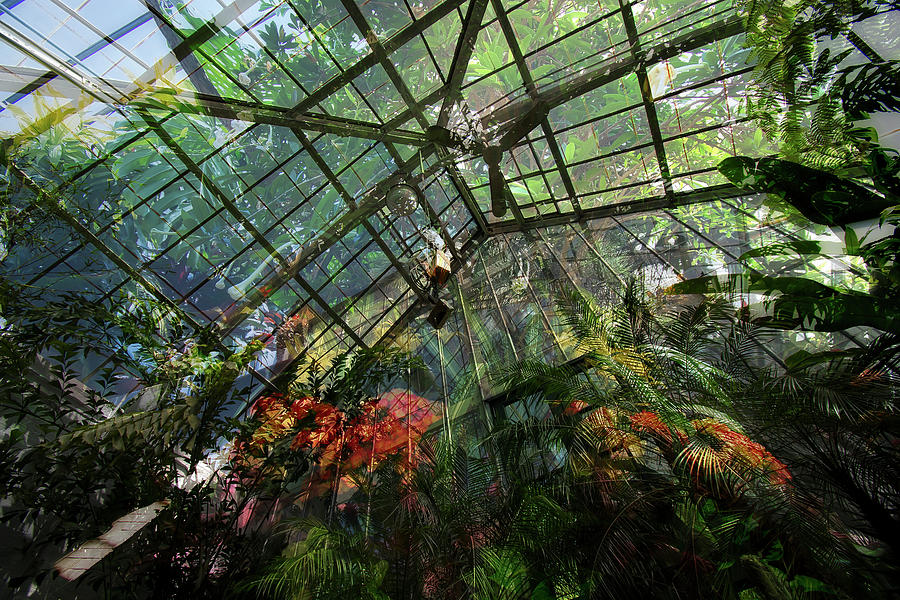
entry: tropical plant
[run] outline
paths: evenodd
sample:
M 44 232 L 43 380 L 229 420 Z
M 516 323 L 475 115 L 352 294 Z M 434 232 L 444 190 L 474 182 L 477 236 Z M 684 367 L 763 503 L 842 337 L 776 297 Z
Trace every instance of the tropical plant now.
M 221 442 L 240 426 L 232 417 L 245 392 L 235 382 L 262 344 L 257 342 L 232 353 L 210 346 L 202 332 L 197 337 L 168 306 L 134 295 L 97 302 L 76 293 L 52 293 L 22 286 L 4 277 L 0 282 L 4 322 L 0 340 L 0 416 L 2 423 L 3 520 L 11 542 L 29 559 L 4 565 L 4 581 L 13 590 L 34 586 L 46 593 L 110 596 L 152 589 L 161 597 L 172 597 L 223 586 L 228 578 L 216 577 L 244 542 L 219 516 L 235 508 L 215 501 L 215 466 L 209 463 Z M 143 506 L 165 507 L 157 518 L 126 543 L 122 538 L 109 548 L 114 552 L 97 565 L 82 563 L 82 571 L 66 572 L 57 559 L 86 541 L 90 544 L 121 517 Z M 166 585 L 147 586 L 147 580 L 166 572 Z M 64 579 L 51 578 L 56 563 Z M 89 379 L 81 379 L 92 370 L 98 371 Z
M 894 0 L 832 1 L 809 0 L 798 2 L 779 0 L 749 0 L 741 3 L 747 31 L 747 43 L 756 62 L 754 82 L 748 98 L 748 113 L 758 121 L 768 135 L 779 142 L 782 157 L 821 169 L 844 168 L 864 161 L 871 141 L 871 133 L 854 129 L 854 122 L 866 118 L 869 112 L 900 110 L 897 83 L 898 63 L 881 57 L 853 31 L 853 26 L 873 17 L 900 8 Z M 847 65 L 845 60 L 855 48 L 862 52 L 869 63 Z M 844 47 L 835 51 L 841 40 L 847 40 Z
M 339 598 L 355 593 L 372 598 L 462 598 L 478 552 L 504 533 L 502 492 L 492 460 L 472 456 L 449 444 L 432 440 L 418 444 L 411 459 L 405 457 L 382 461 L 374 470 L 356 474 L 358 491 L 333 514 L 328 524 L 306 522 L 290 524 L 297 535 L 306 539 L 289 548 L 256 583 L 264 593 L 289 591 L 297 597 Z
M 895 153 L 878 148 L 872 150 L 867 164 L 875 191 L 854 180 L 780 159 L 770 158 L 757 160 L 746 157 L 734 157 L 721 162 L 718 169 L 736 185 L 754 192 L 767 193 L 776 201 L 788 204 L 810 221 L 835 228 L 840 227 L 845 246 L 836 252 L 831 244 L 801 239 L 762 246 L 744 253 L 739 259 L 745 267 L 745 272 L 723 278 L 714 274 L 678 283 L 669 289 L 674 293 L 714 293 L 719 292 L 762 293 L 766 296 L 767 312 L 758 321 L 772 327 L 824 331 L 838 331 L 857 326 L 868 326 L 891 332 L 898 332 L 896 304 L 900 285 L 897 236 L 879 234 L 877 229 L 858 238 L 854 225 L 877 222 L 882 229 L 896 229 L 900 162 Z M 840 255 L 862 258 L 865 268 L 850 270 L 864 282 L 861 288 L 813 280 L 809 271 L 789 276 L 770 275 L 752 267 L 752 261 L 760 258 L 795 254 L 811 262 L 815 258 L 836 259 Z
M 876 414 L 886 427 L 896 410 L 891 397 L 895 383 L 871 356 L 793 357 L 788 370 L 777 370 L 763 361 L 767 335 L 741 312 L 734 316 L 727 302 L 709 300 L 659 311 L 636 284 L 625 287 L 621 304 L 603 310 L 581 292 L 568 290 L 557 299 L 582 354 L 575 362 L 555 366 L 530 358 L 502 372 L 497 382 L 508 390 L 499 400 L 510 417 L 476 448 L 458 447 L 447 436 L 418 443 L 414 460 L 382 460 L 375 468 L 358 471 L 357 488 L 325 521 L 293 523 L 289 535 L 299 539 L 254 583 L 263 594 L 316 598 L 358 596 L 378 598 L 598 598 L 640 594 L 650 597 L 696 597 L 786 598 L 845 593 L 861 583 L 841 575 L 852 568 L 863 574 L 866 592 L 879 597 L 891 589 L 891 532 L 874 533 L 890 514 L 894 499 L 886 486 L 893 474 L 884 454 L 892 452 L 888 437 L 860 439 L 863 427 L 849 415 Z M 840 452 L 856 452 L 843 469 L 835 462 Z M 532 416 L 520 418 L 518 408 L 528 404 Z M 796 401 L 814 389 L 813 401 Z M 833 449 L 828 440 L 848 440 Z M 856 423 L 844 431 L 842 418 Z
M 862 136 L 850 128 L 853 120 L 864 117 L 862 110 L 896 111 L 896 64 L 881 59 L 851 30 L 853 25 L 897 7 L 895 2 L 876 0 L 869 2 L 787 2 L 773 1 L 744 3 L 748 26 L 748 43 L 759 61 L 753 81 L 759 101 L 750 103 L 750 114 L 762 120 L 768 134 L 780 143 L 781 158 L 730 157 L 720 162 L 717 170 L 736 186 L 751 192 L 767 194 L 768 202 L 788 214 L 799 212 L 807 222 L 830 227 L 845 244 L 838 251 L 815 239 L 796 239 L 755 248 L 739 256 L 744 272 L 726 279 L 713 275 L 681 282 L 670 289 L 677 293 L 713 293 L 723 291 L 764 294 L 767 312 L 758 322 L 777 328 L 839 331 L 862 325 L 896 333 L 896 304 L 900 282 L 897 240 L 897 206 L 900 202 L 900 158 L 895 150 L 879 147 L 875 136 Z M 818 280 L 810 267 L 788 275 L 775 275 L 756 262 L 766 258 L 797 255 L 806 267 L 821 259 L 851 263 L 840 281 Z M 816 45 L 841 35 L 865 54 L 871 62 L 860 66 L 838 66 L 851 50 L 835 55 Z M 852 265 L 853 257 L 861 258 L 863 265 Z M 811 113 L 811 128 L 802 124 Z M 873 77 L 864 83 L 863 74 Z
M 550 407 L 543 417 L 531 417 L 513 425 L 501 434 L 502 462 L 523 481 L 537 477 L 556 492 L 555 499 L 576 515 L 580 533 L 560 537 L 559 545 L 566 560 L 545 554 L 537 564 L 573 564 L 568 580 L 599 582 L 588 597 L 618 597 L 625 593 L 708 595 L 730 595 L 759 584 L 740 564 L 740 557 L 769 556 L 778 541 L 778 512 L 800 513 L 790 502 L 791 472 L 762 446 L 750 440 L 734 417 L 734 402 L 746 367 L 735 359 L 725 360 L 727 347 L 742 343 L 740 328 L 724 339 L 716 339 L 724 314 L 722 305 L 707 303 L 658 316 L 633 285 L 625 290 L 622 305 L 603 311 L 581 293 L 570 291 L 558 299 L 583 353 L 576 365 L 551 366 L 538 362 L 523 363 L 508 373 L 506 381 L 514 390 L 506 402 L 540 399 Z
M 344 493 L 341 479 L 351 477 L 362 468 L 371 469 L 389 456 L 405 455 L 407 462 L 420 437 L 437 418 L 428 401 L 408 391 L 395 389 L 377 394 L 369 390 L 393 378 L 402 370 L 421 367 L 421 362 L 393 349 L 380 348 L 342 355 L 334 362 L 324 381 L 313 372 L 314 387 L 292 386 L 289 395 L 274 393 L 263 395 L 254 402 L 245 435 L 235 441 L 233 458 L 235 475 L 242 478 L 250 475 L 276 479 L 282 489 L 287 481 L 307 502 L 329 490 L 334 497 Z M 287 467 L 299 463 L 299 470 Z

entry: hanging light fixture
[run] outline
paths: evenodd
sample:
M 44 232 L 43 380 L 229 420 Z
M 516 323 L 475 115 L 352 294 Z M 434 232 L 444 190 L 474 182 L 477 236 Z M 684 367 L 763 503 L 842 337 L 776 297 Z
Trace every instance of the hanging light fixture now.
M 504 176 L 500 167 L 504 148 L 509 148 L 511 144 L 533 128 L 531 125 L 520 135 L 517 131 L 525 127 L 521 124 L 514 132 L 514 139 L 507 140 L 508 134 L 501 139 L 499 144 L 487 145 L 478 140 L 465 138 L 443 127 L 433 126 L 427 130 L 427 138 L 431 141 L 446 148 L 453 148 L 468 153 L 475 154 L 480 153 L 488 168 L 492 213 L 499 218 L 503 217 L 506 213 L 511 200 L 506 189 Z M 532 123 L 534 108 L 523 118 L 528 124 Z M 538 105 L 539 109 L 543 110 L 543 105 Z
M 418 187 L 405 181 L 401 181 L 390 188 L 386 195 L 386 203 L 392 214 L 397 217 L 402 217 L 411 215 L 419 205 L 421 199 L 421 192 Z

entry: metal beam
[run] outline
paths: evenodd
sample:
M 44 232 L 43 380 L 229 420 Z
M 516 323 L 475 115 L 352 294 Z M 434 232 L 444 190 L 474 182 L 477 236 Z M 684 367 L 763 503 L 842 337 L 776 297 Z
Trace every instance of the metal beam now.
M 525 284 L 541 316 L 545 326 L 561 355 L 567 360 L 569 357 L 553 327 L 552 323 L 543 306 L 538 295 L 533 286 L 530 279 L 526 275 L 525 280 Z M 515 252 L 511 245 L 507 236 L 501 236 L 508 249 L 510 256 L 514 256 Z
M 140 111 L 142 116 L 159 137 L 194 175 L 216 198 L 225 208 L 242 226 L 280 265 L 282 272 L 288 273 L 292 271 L 294 267 L 293 261 L 288 261 L 256 228 L 253 224 L 237 207 L 228 195 L 223 192 L 202 170 L 173 139 L 167 131 L 158 124 L 154 117 L 145 111 Z M 355 333 L 333 310 L 297 272 L 292 272 L 291 276 L 309 295 L 313 300 L 317 301 L 335 322 L 342 326 L 345 332 L 357 343 L 365 347 L 364 343 Z
M 451 161 L 452 157 L 447 149 L 442 147 L 436 147 L 438 158 L 443 161 L 453 184 L 462 199 L 463 203 L 475 222 L 478 229 L 482 233 L 486 232 L 487 222 L 463 177 L 460 174 L 455 165 Z M 383 130 L 392 131 L 402 124 L 414 118 L 413 112 L 410 108 L 406 109 L 383 125 Z M 444 96 L 448 88 L 444 85 L 434 90 L 421 100 L 420 104 L 430 105 Z
M 515 125 L 517 117 L 530 111 L 536 103 L 541 102 L 549 110 L 604 85 L 615 81 L 637 70 L 639 62 L 634 56 L 621 59 L 613 64 L 600 64 L 588 71 L 563 82 L 538 88 L 538 100 L 528 97 L 512 102 L 485 115 L 482 120 L 484 127 L 507 123 L 504 130 Z M 663 43 L 658 44 L 647 51 L 646 55 L 653 56 L 655 62 L 662 61 L 710 43 L 740 34 L 744 31 L 742 19 L 738 16 L 733 16 L 692 31 Z
M 491 0 L 507 44 L 510 49 L 519 72 L 529 96 L 536 102 L 535 106 L 540 106 L 541 119 L 540 124 L 550 151 L 561 177 L 565 189 L 574 211 L 577 216 L 582 212 L 573 183 L 567 169 L 565 161 L 547 117 L 548 108 L 540 103 L 540 96 L 520 48 L 516 36 L 501 0 Z
M 188 36 L 167 55 L 157 61 L 124 90 L 116 90 L 116 95 L 108 100 L 101 100 L 105 103 L 126 104 L 144 91 L 158 76 L 178 64 L 178 57 L 209 40 L 230 22 L 254 4 L 256 0 L 235 0 Z M 29 55 L 39 54 L 38 61 L 71 82 L 75 86 L 84 90 L 85 94 L 95 97 L 98 91 L 92 87 L 88 77 L 77 69 L 49 54 L 42 48 L 38 47 L 30 40 L 25 39 Z M 58 114 L 63 115 L 78 110 L 84 99 L 80 97 L 54 110 Z M 47 130 L 55 120 L 45 119 L 40 129 L 31 132 L 31 136 L 37 136 Z M 13 30 L 16 45 L 25 38 Z M 99 92 L 106 95 L 109 90 L 101 88 Z
M 159 301 L 169 307 L 188 323 L 199 333 L 204 327 L 181 309 L 175 302 L 164 294 L 140 272 L 129 264 L 99 238 L 87 227 L 80 222 L 52 197 L 52 192 L 48 193 L 35 182 L 23 171 L 12 163 L 8 163 L 7 167 L 15 177 L 19 178 L 27 189 L 35 194 L 37 204 L 42 206 L 73 229 L 85 242 L 94 246 L 129 277 L 140 285 Z
M 171 100 L 165 104 L 174 112 L 201 115 L 293 128 L 298 127 L 303 130 L 334 134 L 343 137 L 353 137 L 420 147 L 429 143 L 423 133 L 402 129 L 392 129 L 380 124 L 320 114 L 303 114 L 288 116 L 288 109 L 245 100 L 229 99 L 184 90 L 170 96 Z M 36 82 L 45 83 L 57 76 L 42 69 L 5 65 L 0 67 L 0 92 L 20 88 L 21 79 L 30 79 Z M 85 76 L 82 80 L 92 88 L 110 97 L 121 97 L 121 90 L 133 84 L 126 81 L 118 81 Z M 55 92 L 70 98 L 76 98 L 83 93 L 83 88 L 69 82 L 54 88 Z M 161 98 L 157 94 L 154 98 L 156 107 Z M 140 106 L 141 102 L 138 98 L 132 105 Z
M 493 224 L 488 229 L 489 236 L 516 231 L 521 231 L 581 221 L 585 221 L 615 216 L 621 216 L 650 211 L 747 195 L 747 191 L 728 184 L 724 184 L 686 192 L 675 192 L 671 199 L 664 197 L 655 197 L 607 206 L 585 209 L 579 218 L 573 213 L 544 217 L 535 217 L 529 218 L 521 225 L 511 221 Z
M 569 270 L 566 263 L 557 253 L 544 236 L 541 230 L 539 229 L 530 232 L 526 232 L 526 236 L 533 238 L 533 234 L 536 233 L 538 237 L 544 245 L 549 253 L 559 266 L 561 271 L 572 287 L 577 288 L 579 287 L 573 275 Z
M 671 176 L 653 97 L 646 66 L 653 54 L 645 55 L 642 50 L 641 44 L 630 3 L 619 0 L 622 16 L 630 45 L 632 57 L 637 61 L 636 73 L 649 128 L 666 197 L 671 200 L 674 192 Z M 660 61 L 654 58 L 655 63 Z
M 629 236 L 635 240 L 639 246 L 643 247 L 648 252 L 674 272 L 679 279 L 683 281 L 685 278 L 682 272 L 672 264 L 654 248 L 649 245 L 646 240 L 636 234 L 629 228 L 623 225 L 615 216 L 611 216 L 612 221 L 622 230 L 626 232 Z
M 439 218 L 431 205 L 424 196 L 424 194 L 416 194 L 417 203 L 425 213 L 432 224 L 437 227 L 446 247 L 449 249 L 454 258 L 458 258 L 457 250 L 454 242 L 443 222 Z M 388 143 L 384 145 L 397 163 L 401 162 L 401 158 L 393 144 Z M 423 177 L 419 183 L 420 189 L 426 183 Z M 438 182 L 436 181 L 432 184 L 440 187 Z M 390 224 L 383 219 L 387 228 Z
M 388 309 L 381 314 L 381 318 L 375 321 L 363 332 L 362 337 L 365 338 L 375 327 L 379 325 L 384 317 L 399 304 L 409 290 L 401 293 Z M 280 371 L 274 376 L 276 381 L 286 373 L 289 373 L 294 365 L 303 360 L 304 352 L 300 352 L 294 357 L 289 359 L 285 364 L 280 366 Z M 358 294 L 355 298 L 362 298 L 383 281 L 380 277 L 378 280 L 373 282 L 364 290 Z M 327 326 L 317 337 L 310 339 L 303 351 L 316 343 L 328 329 Z M 348 301 L 352 300 L 348 297 Z M 419 300 L 414 301 L 419 303 Z
M 210 80 L 208 75 L 195 55 L 192 46 L 181 47 L 186 37 L 168 21 L 158 0 L 141 0 L 153 16 L 156 25 L 166 42 L 186 73 L 191 83 L 198 92 L 213 96 L 218 96 L 217 89 Z
M 450 111 L 452 107 L 460 97 L 462 83 L 470 60 L 475 47 L 477 36 L 480 30 L 482 21 L 487 5 L 487 0 L 472 0 L 470 4 L 459 36 L 451 66 L 450 76 L 444 87 L 446 91 L 442 104 L 437 122 L 437 126 L 444 127 L 449 123 Z
M 302 131 L 294 131 L 304 148 L 347 205 L 349 210 L 354 210 L 358 208 L 357 204 L 327 163 L 318 152 Z M 426 292 L 420 287 L 397 257 L 392 252 L 377 230 L 372 226 L 368 219 L 364 219 L 362 223 L 374 242 L 376 243 L 392 265 L 419 298 L 427 296 Z
M 254 96 L 251 88 L 238 81 L 228 69 L 220 66 L 220 70 L 236 86 L 252 98 L 253 102 L 238 101 L 230 98 L 227 103 L 215 101 L 220 99 L 215 89 L 208 89 L 209 93 L 198 95 L 212 100 L 208 108 L 216 110 L 216 116 L 229 119 L 248 120 L 254 122 L 266 122 L 287 127 L 293 127 L 292 121 L 298 121 L 307 130 L 331 133 L 343 136 L 357 137 L 381 141 L 387 138 L 399 143 L 421 146 L 427 143 L 423 135 L 412 132 L 402 131 L 395 133 L 393 129 L 362 121 L 338 118 L 320 114 L 293 114 L 291 110 L 265 106 Z M 245 33 L 257 42 L 269 58 L 305 95 L 309 96 L 309 92 L 295 76 L 290 68 L 286 67 L 276 55 L 271 52 L 253 30 L 244 25 L 239 18 L 235 21 L 244 29 Z M 183 34 L 178 33 L 159 12 L 151 10 L 169 37 L 176 37 Z M 198 52 L 213 64 L 217 64 L 213 56 L 198 47 Z M 302 23 L 309 29 L 309 25 L 294 5 L 290 4 Z M 326 45 L 322 44 L 331 60 L 339 64 Z M 236 105 L 246 108 L 240 113 L 233 111 Z M 321 44 L 318 34 L 310 27 L 314 38 Z M 159 0 L 142 0 L 149 5 Z M 363 96 L 364 103 L 375 111 Z M 271 8 L 263 18 L 275 9 Z M 356 89 L 355 85 L 351 82 L 348 84 Z
M 423 308 L 430 304 L 430 300 L 417 297 L 387 330 L 379 338 L 373 345 L 373 347 L 383 346 L 389 340 L 398 333 L 400 328 L 406 324 L 410 319 L 415 317 Z M 465 256 L 469 256 L 474 250 L 483 238 L 480 236 L 472 236 L 463 246 L 459 251 Z M 287 372 L 302 357 L 302 353 L 289 361 L 282 369 L 280 373 Z M 465 264 L 463 260 L 459 261 L 451 261 L 451 274 L 455 273 Z M 402 293 L 388 311 L 391 310 L 399 303 L 403 296 Z M 379 324 L 380 320 L 371 326 L 366 334 Z M 382 320 L 388 312 L 382 313 Z
M 178 111 L 233 119 L 332 134 L 344 137 L 352 137 L 384 142 L 398 143 L 420 147 L 429 143 L 424 134 L 404 129 L 390 129 L 376 123 L 312 113 L 290 114 L 288 109 L 251 102 L 232 100 L 223 101 L 196 95 L 195 104 L 187 103 L 178 105 Z
M 611 273 L 616 280 L 624 287 L 627 283 L 622 277 L 606 260 L 595 248 L 593 241 L 587 239 L 583 233 L 573 224 L 568 224 L 568 226 L 582 241 L 587 249 L 600 263 L 607 271 Z M 586 229 L 584 221 L 577 224 L 582 230 Z
M 381 44 L 354 0 L 341 0 L 341 1 L 357 28 L 365 38 L 372 50 L 372 54 L 380 63 L 412 114 L 423 129 L 427 129 L 430 125 L 424 115 L 423 111 L 402 79 L 393 62 L 388 58 L 389 52 L 386 44 Z M 449 176 L 456 187 L 480 229 L 485 221 L 471 195 L 467 196 L 468 188 L 453 164 L 448 164 L 446 168 Z M 438 147 L 437 151 L 439 157 L 442 161 L 448 158 L 446 149 Z
M 138 17 L 107 35 L 103 35 L 102 39 L 75 55 L 75 59 L 79 61 L 85 60 L 108 45 L 117 44 L 117 40 L 136 29 L 153 18 L 149 12 Z M 58 76 L 54 71 L 41 71 L 39 76 L 33 79 L 27 84 L 14 90 L 5 90 L 15 92 L 0 103 L 0 112 L 6 109 L 7 105 L 15 103 Z
M 462 283 L 462 273 L 457 273 L 454 285 L 457 295 L 457 300 L 459 303 L 459 309 L 462 313 L 462 318 L 465 328 L 465 336 L 474 366 L 474 374 L 476 379 L 475 386 L 478 391 L 478 395 L 480 400 L 479 407 L 486 424 L 488 427 L 492 427 L 492 417 L 491 412 L 485 404 L 484 390 L 482 388 L 482 373 L 472 337 L 469 314 L 467 308 L 468 302 L 463 298 L 461 289 Z
M 369 69 L 379 63 L 379 59 L 374 52 L 364 57 L 324 84 L 290 110 L 291 115 L 304 113 L 315 107 L 319 103 Z M 385 54 L 389 55 L 410 41 L 464 3 L 467 0 L 445 0 L 423 16 L 408 25 L 384 42 L 382 47 Z
M 405 83 L 400 76 L 393 62 L 389 60 L 387 51 L 381 43 L 373 30 L 366 20 L 355 0 L 340 0 L 357 28 L 361 33 L 371 49 L 374 56 L 381 65 L 406 104 L 412 111 L 419 125 L 426 130 L 429 125 L 417 103 Z
M 24 35 L 4 22 L 0 21 L 0 40 L 11 46 L 26 56 L 44 65 L 96 100 L 105 103 L 118 102 L 116 94 L 111 96 L 91 83 L 82 73 L 67 62 L 61 59 L 49 50 Z M 74 106 L 69 109 L 74 111 Z
M 402 179 L 404 170 L 419 162 L 419 155 L 426 156 L 434 152 L 434 146 L 428 146 L 402 165 L 392 174 L 377 184 L 358 204 L 358 208 L 345 214 L 320 235 L 306 243 L 291 259 L 289 272 L 275 273 L 260 285 L 264 287 L 280 287 L 286 281 L 307 266 L 324 251 L 336 243 L 364 220 L 377 212 L 384 204 L 384 197 L 387 190 Z M 266 299 L 262 294 L 253 293 L 220 321 L 219 328 L 226 334 L 238 326 L 248 314 L 257 308 Z M 439 165 L 431 168 L 437 170 Z
M 528 130 L 542 121 L 545 112 L 593 89 L 619 79 L 640 68 L 641 61 L 632 56 L 610 66 L 600 66 L 565 83 L 546 87 L 527 98 L 515 102 L 488 115 L 483 121 L 486 126 L 498 121 L 507 121 L 500 129 L 501 144 L 510 144 L 526 135 Z M 718 22 L 676 38 L 669 44 L 660 44 L 642 55 L 653 56 L 654 62 L 664 60 L 715 41 L 736 35 L 743 31 L 742 20 L 737 17 L 730 17 Z M 492 235 L 496 232 L 525 229 L 562 222 L 571 222 L 579 220 L 567 215 L 556 217 L 536 217 L 490 225 L 485 233 Z M 580 218 L 598 218 L 592 215 L 609 216 L 607 207 L 585 210 Z M 672 193 L 668 190 L 670 203 L 674 206 L 684 201 L 680 194 Z M 633 212 L 635 202 L 617 206 L 616 211 Z M 656 200 L 647 209 L 665 208 L 665 204 Z M 646 147 L 659 145 L 660 139 L 655 139 Z M 655 108 L 651 104 L 651 111 L 655 116 Z M 546 136 L 546 140 L 553 140 L 553 136 Z M 623 214 L 615 211 L 610 214 Z
M 501 304 L 494 285 L 493 280 L 488 270 L 483 254 L 479 252 L 477 256 L 481 264 L 482 271 L 484 272 L 484 277 L 487 282 L 490 293 L 501 320 L 506 338 L 509 344 L 515 361 L 519 362 L 519 355 L 514 341 L 512 335 L 514 329 L 511 317 L 505 312 L 504 307 L 507 303 Z

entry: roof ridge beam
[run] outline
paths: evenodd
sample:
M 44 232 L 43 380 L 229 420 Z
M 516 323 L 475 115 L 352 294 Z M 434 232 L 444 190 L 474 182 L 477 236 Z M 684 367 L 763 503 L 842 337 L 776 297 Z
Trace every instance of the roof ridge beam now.
M 663 196 L 599 207 L 584 210 L 580 218 L 571 213 L 554 216 L 533 217 L 526 219 L 522 225 L 512 221 L 492 224 L 488 231 L 488 237 L 506 233 L 553 226 L 616 216 L 621 216 L 718 200 L 748 195 L 747 191 L 736 187 L 731 184 L 723 184 L 686 192 L 674 192 L 671 199 Z
M 481 121 L 487 127 L 494 123 L 510 123 L 509 127 L 515 126 L 517 116 L 528 112 L 535 103 L 542 102 L 550 110 L 601 86 L 619 79 L 635 70 L 640 61 L 634 57 L 629 57 L 611 65 L 602 64 L 565 82 L 554 84 L 537 90 L 539 99 L 525 98 L 510 103 L 485 115 Z M 743 20 L 738 16 L 732 16 L 653 47 L 645 52 L 643 56 L 651 56 L 658 61 L 674 57 L 683 52 L 695 49 L 706 44 L 736 35 L 744 31 Z
M 461 96 L 461 86 L 466 73 L 469 62 L 474 51 L 478 34 L 481 28 L 481 23 L 489 0 L 471 0 L 458 40 L 451 64 L 451 71 L 449 79 L 444 87 L 446 91 L 444 96 L 437 123 L 441 127 L 446 127 L 449 121 L 450 111 L 452 107 Z
M 518 70 L 522 78 L 529 96 L 536 102 L 535 106 L 540 106 L 540 125 L 551 153 L 560 175 L 562 182 L 576 215 L 580 216 L 582 211 L 573 182 L 569 173 L 562 153 L 556 140 L 555 133 L 549 123 L 548 117 L 549 109 L 540 104 L 541 98 L 519 45 L 512 26 L 501 0 L 492 0 L 492 4 L 508 46 L 512 54 Z M 524 135 L 527 139 L 528 131 Z M 552 191 L 548 188 L 552 198 Z M 559 211 L 558 204 L 554 203 Z

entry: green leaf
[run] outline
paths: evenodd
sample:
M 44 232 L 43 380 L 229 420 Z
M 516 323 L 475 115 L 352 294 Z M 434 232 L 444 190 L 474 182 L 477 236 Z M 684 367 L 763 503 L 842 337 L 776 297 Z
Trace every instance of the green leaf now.
M 822 253 L 823 249 L 821 242 L 807 240 L 797 240 L 774 244 L 769 244 L 765 246 L 747 251 L 740 256 L 738 260 L 743 261 L 749 258 L 782 255 L 793 253 L 800 255 L 817 255 Z
M 830 594 L 835 594 L 836 592 L 827 584 L 815 578 L 803 575 L 798 575 L 790 581 L 789 585 L 794 591 L 806 593 L 815 592 L 822 592 Z
M 716 276 L 701 277 L 677 283 L 666 289 L 667 293 L 678 294 L 761 293 L 768 296 L 768 308 L 771 314 L 755 319 L 757 324 L 780 329 L 794 329 L 820 331 L 838 331 L 856 326 L 869 326 L 890 332 L 900 332 L 900 319 L 891 303 L 861 292 L 842 292 L 815 281 L 799 277 L 773 277 L 752 273 L 746 273 L 720 278 Z
M 774 158 L 753 159 L 749 157 L 739 156 L 728 158 L 719 163 L 718 170 L 736 186 L 762 193 L 769 193 L 780 197 L 801 212 L 805 217 L 814 222 L 831 226 L 845 225 L 853 222 L 876 218 L 887 208 L 895 204 L 892 200 L 881 196 L 853 181 L 830 173 L 788 161 Z
M 848 226 L 844 228 L 845 234 L 845 243 L 846 253 L 849 255 L 858 255 L 860 248 L 860 241 L 854 229 Z
M 843 357 L 850 356 L 855 353 L 848 351 L 831 350 L 815 353 L 811 353 L 805 350 L 801 350 L 792 354 L 784 359 L 786 367 L 791 371 L 798 371 L 807 369 L 816 365 L 830 362 Z
M 546 582 L 541 582 L 533 591 L 531 595 L 531 600 L 555 600 L 555 598 Z

